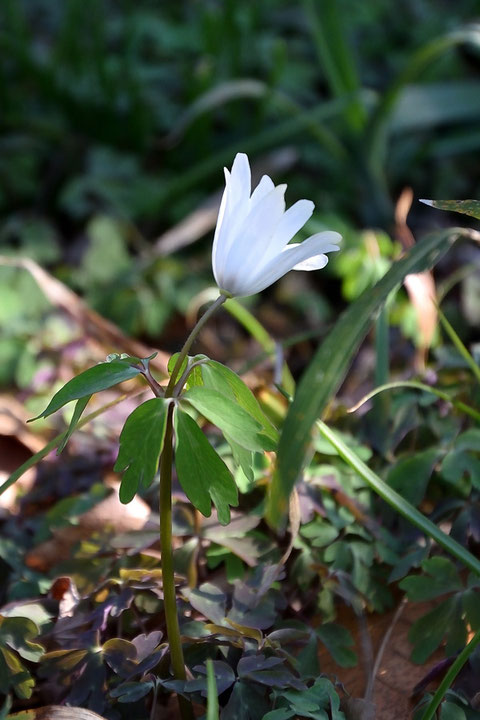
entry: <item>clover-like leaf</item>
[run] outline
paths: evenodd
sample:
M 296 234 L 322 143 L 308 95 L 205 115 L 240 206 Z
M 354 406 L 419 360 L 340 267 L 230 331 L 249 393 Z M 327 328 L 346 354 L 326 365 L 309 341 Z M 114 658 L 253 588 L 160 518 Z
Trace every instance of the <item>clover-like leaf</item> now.
M 6 645 L 18 652 L 19 655 L 25 659 L 37 663 L 45 651 L 42 645 L 31 641 L 33 638 L 37 637 L 39 633 L 36 624 L 28 618 L 22 617 L 6 617 L 2 615 L 0 618 L 0 645 Z
M 147 695 L 155 686 L 153 681 L 147 680 L 149 681 L 137 682 L 125 682 L 113 689 L 110 693 L 111 697 L 116 698 L 121 703 L 132 703 L 136 702 Z
M 226 465 L 218 455 L 194 420 L 186 413 L 179 409 L 175 414 L 175 430 L 176 438 L 175 461 L 179 482 L 191 503 L 204 515 L 208 517 L 211 513 L 211 500 L 217 509 L 220 524 L 228 524 L 230 517 L 230 506 L 238 506 L 238 492 L 232 476 Z
M 128 503 L 133 499 L 140 486 L 147 487 L 151 484 L 157 470 L 164 442 L 168 409 L 168 401 L 162 398 L 152 398 L 135 409 L 127 419 L 120 436 L 120 451 L 113 470 L 119 472 L 124 471 L 119 494 L 122 503 Z

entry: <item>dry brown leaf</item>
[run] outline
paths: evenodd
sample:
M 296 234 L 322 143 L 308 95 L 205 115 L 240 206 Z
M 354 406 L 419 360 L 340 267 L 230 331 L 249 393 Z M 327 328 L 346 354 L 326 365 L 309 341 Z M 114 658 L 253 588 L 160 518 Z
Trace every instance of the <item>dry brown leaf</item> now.
M 437 325 L 438 319 L 435 301 L 436 297 L 435 281 L 431 270 L 406 276 L 404 283 L 411 302 L 416 311 L 420 338 L 420 346 L 417 353 L 416 361 L 417 369 L 421 371 L 425 368 L 426 354 L 431 345 Z M 415 239 L 407 224 L 407 217 L 413 201 L 413 192 L 411 188 L 405 188 L 398 199 L 395 211 L 395 235 L 405 249 L 415 246 Z

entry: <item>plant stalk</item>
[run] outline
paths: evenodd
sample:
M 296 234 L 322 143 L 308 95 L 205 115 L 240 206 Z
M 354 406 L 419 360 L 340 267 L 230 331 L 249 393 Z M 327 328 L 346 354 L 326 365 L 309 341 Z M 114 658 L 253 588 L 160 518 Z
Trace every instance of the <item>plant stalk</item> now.
M 175 386 L 176 380 L 181 369 L 183 363 L 196 337 L 204 325 L 219 307 L 226 301 L 227 297 L 226 295 L 221 294 L 198 321 L 188 337 L 177 359 L 165 392 L 165 397 L 172 397 Z
M 177 610 L 172 541 L 172 479 L 173 457 L 173 415 L 175 406 L 172 401 L 168 409 L 164 445 L 160 460 L 160 479 L 159 502 L 162 577 L 167 638 L 170 648 L 171 664 L 175 678 L 179 680 L 186 680 L 186 675 Z M 177 378 L 188 352 L 199 332 L 211 316 L 227 299 L 222 293 L 198 321 L 188 337 L 177 359 L 165 392 L 165 398 L 173 397 Z M 194 720 L 194 715 L 191 703 L 179 694 L 178 699 L 182 720 Z
M 173 418 L 174 404 L 171 403 L 168 410 L 164 445 L 160 462 L 160 494 L 159 501 L 162 579 L 164 599 L 164 607 L 168 641 L 170 649 L 171 663 L 175 678 L 179 680 L 186 680 L 186 676 L 177 611 L 172 542 L 172 492 L 173 436 Z M 178 695 L 179 706 L 182 720 L 190 720 L 194 718 L 192 706 L 186 699 Z

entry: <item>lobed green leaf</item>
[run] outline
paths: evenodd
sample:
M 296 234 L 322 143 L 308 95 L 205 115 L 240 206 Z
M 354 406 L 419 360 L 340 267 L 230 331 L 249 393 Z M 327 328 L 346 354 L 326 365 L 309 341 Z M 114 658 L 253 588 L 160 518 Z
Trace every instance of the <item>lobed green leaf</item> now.
M 127 419 L 120 436 L 120 447 L 118 457 L 114 467 L 115 472 L 124 472 L 121 483 L 119 496 L 122 503 L 128 503 L 133 499 L 140 486 L 147 487 L 151 484 L 158 468 L 159 460 L 163 447 L 165 435 L 169 401 L 163 398 L 152 398 L 135 409 Z
M 218 455 L 194 420 L 184 411 L 178 408 L 175 414 L 175 433 L 176 437 L 175 462 L 179 481 L 189 500 L 202 514 L 208 517 L 211 513 L 211 500 L 216 507 L 220 523 L 226 525 L 230 520 L 230 506 L 238 506 L 238 492 L 232 476 L 226 465 Z
M 275 449 L 275 443 L 266 435 L 262 434 L 262 425 L 239 405 L 218 391 L 204 387 L 193 387 L 182 395 L 182 402 L 187 401 L 201 414 L 223 432 L 234 438 L 237 443 L 246 449 L 261 452 Z

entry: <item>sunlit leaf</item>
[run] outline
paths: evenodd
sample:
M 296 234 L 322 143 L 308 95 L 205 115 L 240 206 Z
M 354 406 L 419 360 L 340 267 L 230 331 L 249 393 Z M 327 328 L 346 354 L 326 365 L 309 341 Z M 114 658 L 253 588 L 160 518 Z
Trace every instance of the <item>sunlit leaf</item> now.
M 228 435 L 234 438 L 236 442 L 247 449 L 256 451 L 271 450 L 276 446 L 269 437 L 262 434 L 262 425 L 239 405 L 217 391 L 204 387 L 194 387 L 182 395 L 182 402 L 188 401 L 194 408 L 212 423 Z

